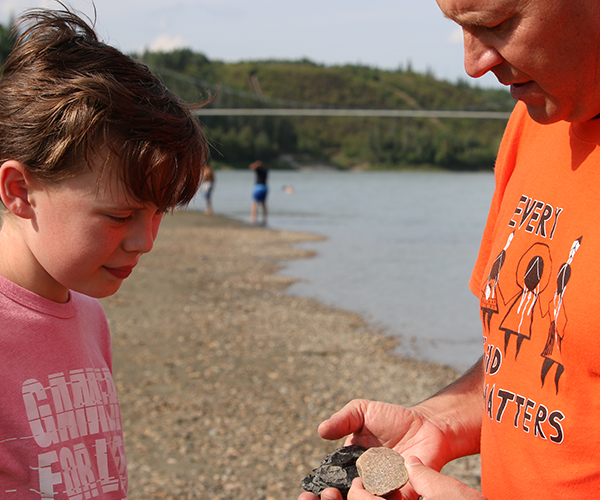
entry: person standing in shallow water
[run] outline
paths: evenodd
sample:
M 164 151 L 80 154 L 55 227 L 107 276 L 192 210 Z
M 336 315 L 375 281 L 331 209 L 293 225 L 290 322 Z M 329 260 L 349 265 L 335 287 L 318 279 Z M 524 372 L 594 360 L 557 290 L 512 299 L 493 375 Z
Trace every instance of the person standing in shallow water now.
M 206 205 L 205 214 L 208 215 L 212 215 L 213 212 L 212 207 L 212 194 L 214 189 L 215 183 L 215 175 L 213 169 L 209 165 L 205 165 L 202 181 L 200 188 L 203 197 L 204 197 Z
M 256 175 L 256 179 L 253 191 L 253 199 L 251 207 L 251 223 L 254 224 L 257 222 L 258 208 L 260 204 L 262 211 L 262 225 L 266 225 L 267 221 L 267 207 L 266 200 L 268 193 L 267 179 L 268 175 L 268 170 L 262 161 L 259 160 L 252 163 L 249 168 L 254 171 Z

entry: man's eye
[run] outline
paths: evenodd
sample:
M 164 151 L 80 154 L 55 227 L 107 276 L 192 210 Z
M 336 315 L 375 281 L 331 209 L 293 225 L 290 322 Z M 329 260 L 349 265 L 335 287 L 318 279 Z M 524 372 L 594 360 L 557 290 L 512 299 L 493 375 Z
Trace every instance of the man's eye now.
M 509 24 L 509 19 L 507 19 L 503 21 L 496 24 L 491 24 L 493 25 L 486 26 L 486 29 L 493 32 L 501 32 L 507 29 Z

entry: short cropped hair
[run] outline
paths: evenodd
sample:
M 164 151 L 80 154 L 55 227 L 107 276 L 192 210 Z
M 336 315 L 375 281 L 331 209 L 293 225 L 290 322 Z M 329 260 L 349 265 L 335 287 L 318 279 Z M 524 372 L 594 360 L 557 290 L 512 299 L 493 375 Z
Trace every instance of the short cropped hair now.
M 168 90 L 144 65 L 99 40 L 93 28 L 77 14 L 66 8 L 62 10 L 31 9 L 16 20 L 18 37 L 13 50 L 6 60 L 0 82 L 0 162 L 15 160 L 21 162 L 33 177 L 43 182 L 54 183 L 73 176 L 90 167 L 92 157 L 102 149 L 112 161 L 106 161 L 105 165 L 118 165 L 118 174 L 132 198 L 144 203 L 151 202 L 164 211 L 189 203 L 198 189 L 204 166 L 208 160 L 208 147 L 198 121 L 191 113 L 192 106 L 185 103 Z

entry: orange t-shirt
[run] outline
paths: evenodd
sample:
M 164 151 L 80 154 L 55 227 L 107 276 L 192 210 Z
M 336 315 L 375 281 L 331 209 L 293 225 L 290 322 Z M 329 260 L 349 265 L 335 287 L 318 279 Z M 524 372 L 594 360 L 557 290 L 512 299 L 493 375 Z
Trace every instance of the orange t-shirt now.
M 491 500 L 516 499 L 580 499 L 600 497 L 600 119 L 573 126 L 565 121 L 547 125 L 536 124 L 528 115 L 525 106 L 519 102 L 508 124 L 499 153 L 496 168 L 496 188 L 478 259 L 470 283 L 471 290 L 479 297 L 484 336 L 485 400 L 481 445 L 483 493 Z

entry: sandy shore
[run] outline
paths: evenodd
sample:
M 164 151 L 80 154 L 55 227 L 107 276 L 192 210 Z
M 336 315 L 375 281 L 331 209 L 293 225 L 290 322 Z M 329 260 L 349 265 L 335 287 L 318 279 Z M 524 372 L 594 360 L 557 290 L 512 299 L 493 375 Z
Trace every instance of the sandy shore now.
M 129 500 L 176 499 L 297 499 L 301 479 L 341 442 L 325 442 L 316 434 L 316 425 L 350 400 L 359 397 L 409 405 L 420 401 L 458 376 L 449 368 L 397 357 L 389 352 L 395 343 L 353 313 L 326 307 L 312 300 L 285 295 L 290 279 L 276 274 L 286 260 L 311 257 L 293 245 L 316 236 L 251 227 L 219 216 L 208 217 L 197 212 L 179 212 L 165 219 L 155 246 L 115 296 L 103 300 L 113 335 L 115 379 L 121 402 L 130 474 Z M 472 457 L 452 463 L 445 471 L 477 488 L 479 483 L 479 459 Z

